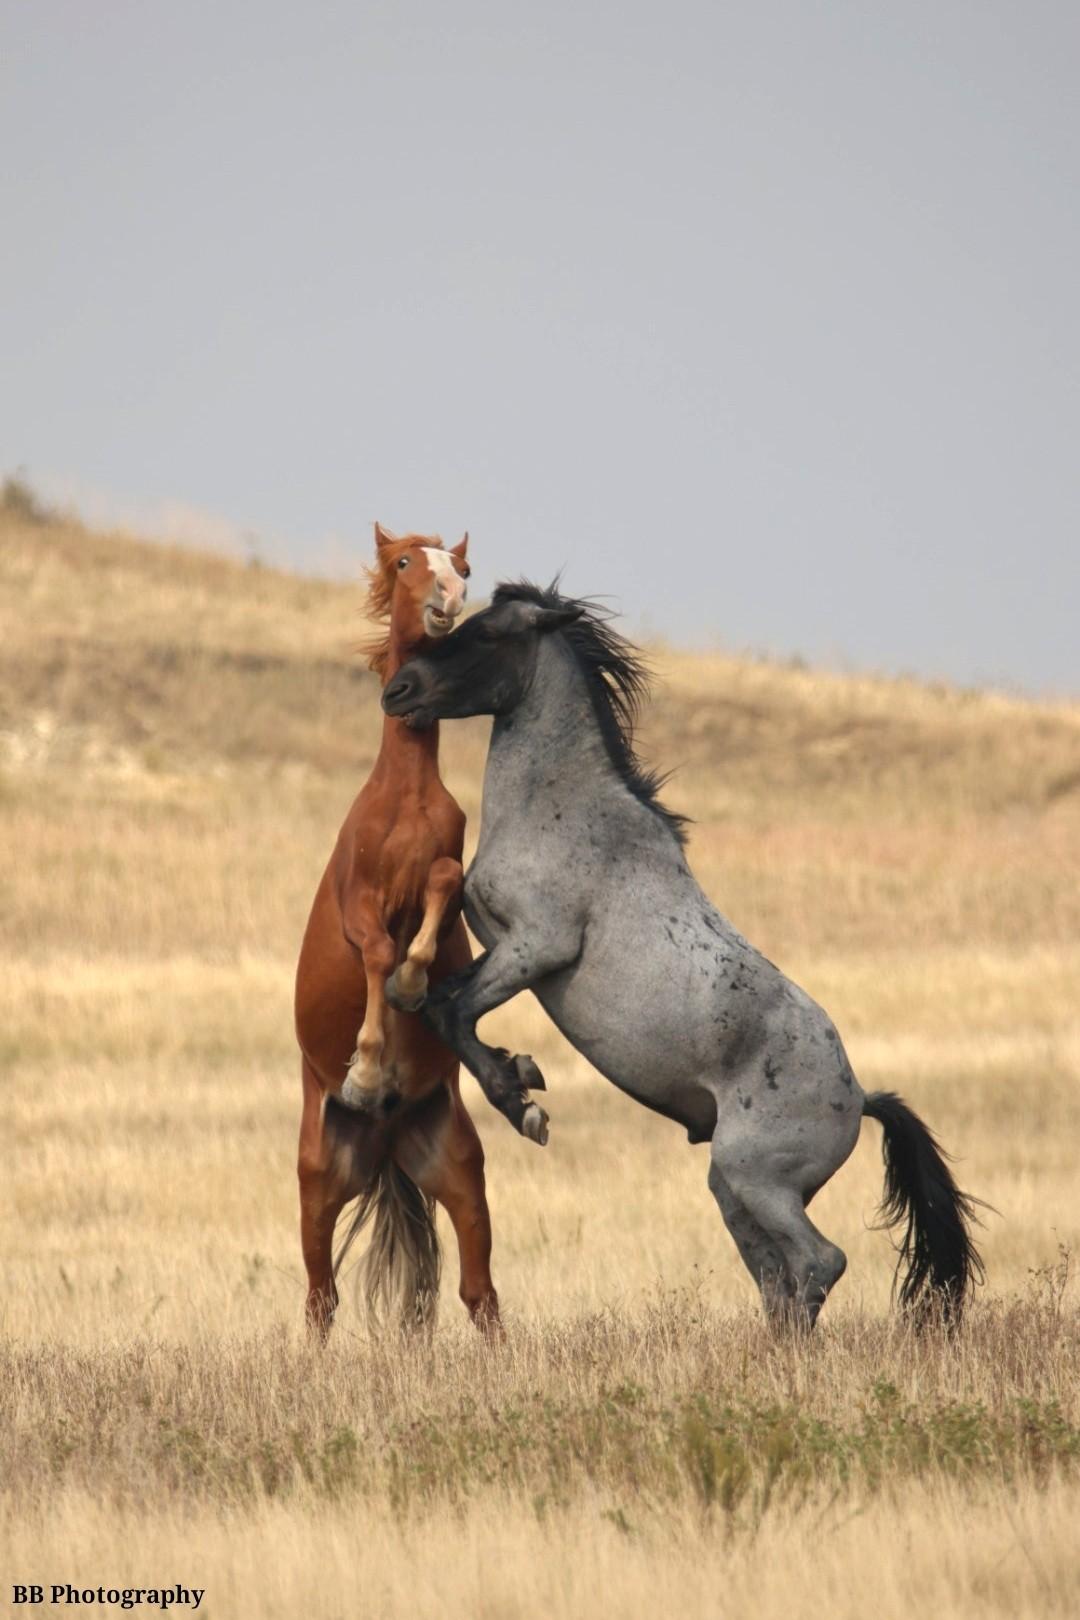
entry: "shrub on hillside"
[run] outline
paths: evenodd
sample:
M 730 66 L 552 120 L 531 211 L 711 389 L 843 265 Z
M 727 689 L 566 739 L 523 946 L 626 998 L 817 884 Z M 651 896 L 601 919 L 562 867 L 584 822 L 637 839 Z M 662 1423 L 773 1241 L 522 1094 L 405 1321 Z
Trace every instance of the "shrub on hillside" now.
M 17 472 L 6 477 L 0 487 L 0 511 L 3 515 L 34 526 L 46 526 L 55 523 L 58 517 L 56 511 L 39 496 L 23 473 Z

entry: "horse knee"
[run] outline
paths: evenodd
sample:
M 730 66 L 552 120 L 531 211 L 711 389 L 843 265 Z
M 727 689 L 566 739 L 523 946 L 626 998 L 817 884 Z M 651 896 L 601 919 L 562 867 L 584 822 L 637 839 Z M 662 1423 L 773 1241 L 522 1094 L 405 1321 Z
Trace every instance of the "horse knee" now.
M 436 859 L 429 870 L 427 886 L 431 893 L 440 897 L 451 897 L 463 882 L 463 868 L 461 862 L 452 857 L 443 856 Z
M 381 935 L 365 941 L 362 952 L 365 972 L 385 978 L 391 974 L 396 964 L 397 953 L 393 940 L 387 935 Z

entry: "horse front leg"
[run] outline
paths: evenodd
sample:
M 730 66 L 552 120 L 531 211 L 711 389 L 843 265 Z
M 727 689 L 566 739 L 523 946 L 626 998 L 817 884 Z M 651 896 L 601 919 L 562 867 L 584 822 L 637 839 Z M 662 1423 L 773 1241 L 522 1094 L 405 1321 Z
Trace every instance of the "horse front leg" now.
M 346 1106 L 370 1113 L 377 1112 L 383 1100 L 382 1056 L 385 1043 L 386 981 L 393 970 L 396 956 L 394 945 L 373 903 L 358 910 L 355 926 L 346 921 L 346 935 L 360 952 L 366 978 L 366 1001 L 364 1018 L 358 1034 L 356 1047 L 340 1093 L 340 1099 Z
M 530 1098 L 529 1091 L 546 1089 L 544 1078 L 530 1056 L 491 1047 L 479 1039 L 475 1029 L 480 1018 L 521 991 L 574 963 L 580 950 L 580 933 L 546 939 L 541 943 L 526 940 L 522 933 L 510 932 L 464 971 L 440 982 L 424 1003 L 423 1018 L 474 1075 L 489 1101 L 526 1137 L 545 1146 L 548 1134 L 548 1115 Z
M 450 857 L 440 857 L 430 868 L 424 894 L 424 910 L 420 928 L 408 948 L 406 957 L 386 982 L 385 993 L 389 1005 L 403 1012 L 414 1012 L 420 1009 L 428 993 L 428 971 L 435 958 L 440 937 L 456 920 L 460 913 L 463 887 L 463 870 L 461 862 Z

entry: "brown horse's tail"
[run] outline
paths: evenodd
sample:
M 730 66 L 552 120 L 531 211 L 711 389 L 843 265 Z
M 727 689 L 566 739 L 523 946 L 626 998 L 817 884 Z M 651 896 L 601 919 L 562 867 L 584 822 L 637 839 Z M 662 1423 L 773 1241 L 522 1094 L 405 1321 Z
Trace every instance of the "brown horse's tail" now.
M 405 1330 L 432 1325 L 436 1313 L 441 1270 L 441 1254 L 435 1223 L 435 1204 L 388 1156 L 373 1168 L 359 1196 L 334 1260 L 335 1278 L 356 1238 L 370 1225 L 371 1235 L 361 1263 L 361 1286 L 370 1321 L 377 1324 L 396 1321 Z

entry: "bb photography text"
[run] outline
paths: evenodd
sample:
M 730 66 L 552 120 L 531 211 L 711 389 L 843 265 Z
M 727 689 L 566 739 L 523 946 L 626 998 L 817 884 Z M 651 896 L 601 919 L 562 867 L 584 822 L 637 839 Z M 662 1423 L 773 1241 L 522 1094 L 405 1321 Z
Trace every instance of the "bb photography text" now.
M 127 1610 L 145 1606 L 165 1610 L 176 1607 L 199 1608 L 205 1593 L 205 1588 L 189 1588 L 181 1584 L 162 1587 L 83 1587 L 68 1583 L 56 1583 L 49 1585 L 28 1583 L 12 1585 L 12 1606 L 102 1605 Z

